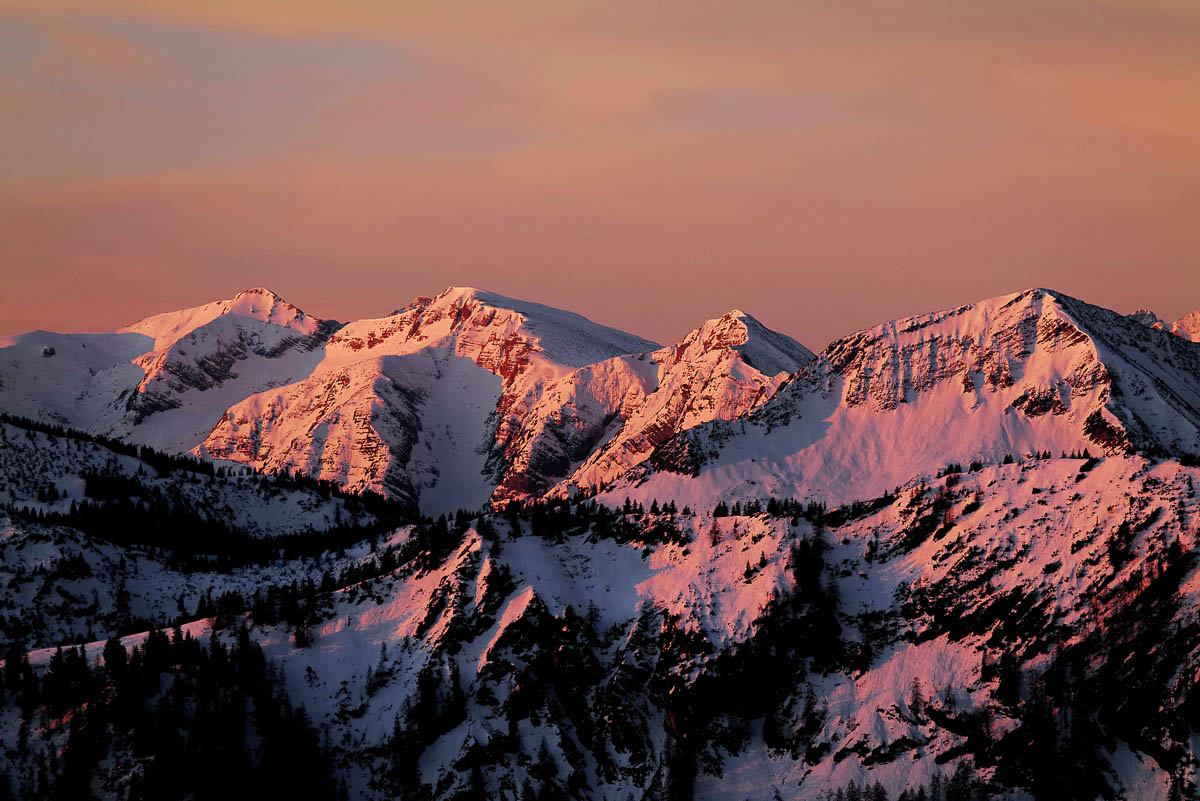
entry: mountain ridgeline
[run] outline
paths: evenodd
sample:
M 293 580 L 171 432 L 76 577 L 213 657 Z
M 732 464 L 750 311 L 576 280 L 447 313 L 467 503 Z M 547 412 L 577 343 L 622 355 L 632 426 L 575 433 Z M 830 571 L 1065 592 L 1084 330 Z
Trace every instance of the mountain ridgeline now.
M 0 405 L 7 412 L 177 452 L 242 463 L 262 472 L 299 472 L 355 491 L 372 490 L 428 514 L 575 494 L 725 500 L 773 494 L 836 502 L 873 495 L 947 461 L 994 460 L 1005 454 L 1088 449 L 1103 454 L 1147 452 L 1194 457 L 1200 450 L 1200 384 L 1196 346 L 1185 337 L 1188 316 L 1170 336 L 1152 313 L 1121 315 L 1042 289 L 883 324 L 833 342 L 818 356 L 737 309 L 701 326 L 667 348 L 556 309 L 455 286 L 435 298 L 421 298 L 385 317 L 340 324 L 311 317 L 265 289 L 248 290 L 227 301 L 149 318 L 112 334 L 62 335 L 35 332 L 0 341 Z
M 0 341 L 0 797 L 146 799 L 303 794 L 310 798 L 673 801 L 1079 799 L 1171 800 L 1200 797 L 1200 312 L 1168 324 L 1144 309 L 1127 316 L 1042 288 L 886 323 L 839 339 L 817 354 L 735 308 L 665 347 L 540 304 L 455 286 L 378 318 L 342 323 L 312 317 L 264 288 L 99 334 L 27 333 Z

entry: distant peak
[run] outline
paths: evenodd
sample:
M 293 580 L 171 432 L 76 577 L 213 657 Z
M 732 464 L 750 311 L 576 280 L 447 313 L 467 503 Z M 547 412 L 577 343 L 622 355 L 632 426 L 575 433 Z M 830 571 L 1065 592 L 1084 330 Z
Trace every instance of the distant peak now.
M 310 324 L 305 322 L 307 315 L 297 307 L 289 303 L 272 290 L 262 287 L 254 287 L 239 292 L 227 305 L 226 313 L 231 313 L 243 316 L 253 317 L 262 321 L 285 326 L 307 328 Z
M 407 312 L 424 310 L 430 307 L 439 308 L 464 304 L 468 301 L 473 301 L 486 305 L 498 305 L 491 302 L 495 299 L 506 300 L 499 296 L 476 287 L 452 285 L 433 297 L 422 295 L 416 297 L 405 306 L 397 308 L 392 312 L 392 316 L 403 314 Z
M 154 315 L 118 330 L 145 334 L 155 339 L 154 350 L 161 350 L 201 327 L 223 318 L 241 319 L 250 318 L 273 325 L 292 329 L 306 335 L 314 334 L 322 324 L 321 320 L 307 315 L 300 309 L 285 301 L 276 293 L 264 287 L 253 287 L 240 291 L 231 299 L 215 301 L 200 306 Z
M 689 334 L 684 340 L 684 344 L 695 342 L 704 350 L 723 349 L 741 345 L 748 341 L 750 334 L 749 328 L 746 324 L 747 315 L 736 308 L 718 317 L 707 320 Z
M 703 332 L 718 329 L 725 329 L 735 324 L 740 330 L 748 332 L 749 328 L 768 330 L 765 326 L 752 315 L 739 308 L 734 308 L 721 315 L 704 321 L 693 333 Z
M 766 374 L 795 371 L 814 358 L 812 352 L 788 336 L 769 329 L 752 316 L 740 309 L 735 308 L 719 317 L 708 320 L 692 331 L 673 349 L 675 361 L 703 353 L 725 350 L 737 351 L 742 359 Z
M 1139 308 L 1130 314 L 1126 315 L 1127 318 L 1146 326 L 1158 329 L 1164 328 L 1166 324 L 1157 314 L 1150 310 L 1145 308 Z
M 979 303 L 987 303 L 993 301 L 1004 301 L 1010 303 L 1026 300 L 1035 301 L 1045 297 L 1055 300 L 1068 296 L 1050 288 L 1042 287 L 1031 287 L 1008 295 L 1000 296 L 983 301 Z
M 488 294 L 481 290 L 475 287 L 465 286 L 450 286 L 439 295 L 437 299 L 450 299 L 454 300 L 476 298 L 482 294 Z
M 1171 325 L 1171 331 L 1177 335 L 1192 341 L 1200 342 L 1200 309 L 1190 313 L 1181 318 Z
M 1129 319 L 1151 328 L 1166 331 L 1182 338 L 1194 341 L 1200 341 L 1200 311 L 1196 311 L 1186 315 L 1173 323 L 1169 323 L 1148 309 L 1140 308 L 1134 312 L 1125 316 Z
M 697 330 L 702 332 L 709 330 L 726 328 L 732 325 L 736 325 L 737 329 L 742 332 L 746 340 L 754 337 L 780 339 L 792 344 L 785 349 L 792 350 L 791 345 L 795 345 L 806 351 L 808 350 L 794 340 L 769 328 L 751 314 L 739 308 L 733 308 L 720 317 L 709 320 L 702 324 Z
M 241 301 L 256 301 L 268 303 L 272 305 L 279 303 L 284 306 L 293 306 L 277 293 L 265 287 L 252 287 L 249 289 L 243 289 L 237 294 L 232 297 L 229 302 L 234 303 Z
M 239 299 L 248 296 L 265 296 L 277 301 L 282 301 L 282 299 L 276 292 L 264 287 L 252 287 L 238 292 L 234 299 Z

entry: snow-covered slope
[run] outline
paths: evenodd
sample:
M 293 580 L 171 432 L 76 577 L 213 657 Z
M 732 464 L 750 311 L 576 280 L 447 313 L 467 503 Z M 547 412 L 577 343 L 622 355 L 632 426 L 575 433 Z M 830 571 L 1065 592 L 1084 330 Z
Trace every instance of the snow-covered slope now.
M 267 605 L 240 620 L 282 673 L 291 699 L 313 716 L 352 799 L 407 797 L 422 783 L 434 798 L 506 797 L 514 791 L 584 799 L 687 797 L 714 801 L 822 799 L 849 785 L 878 785 L 892 798 L 952 774 L 972 777 L 996 797 L 1016 799 L 1121 797 L 1165 801 L 1171 784 L 1192 788 L 1196 754 L 1189 716 L 1199 700 L 1191 678 L 1200 658 L 1200 589 L 1196 569 L 1199 470 L 1116 455 L 1106 459 L 1034 459 L 906 483 L 896 494 L 834 510 L 727 516 L 607 512 L 582 506 L 519 519 L 494 517 L 451 529 L 405 529 L 383 543 L 399 566 L 313 598 L 304 623 L 280 621 Z M 224 586 L 240 592 L 313 574 L 317 565 L 282 565 L 231 575 Z M 169 573 L 145 560 L 137 597 L 162 605 Z M 70 563 L 112 565 L 117 555 L 91 552 L 68 540 L 56 545 Z M 43 536 L 7 534 L 23 552 L 63 562 Z M 239 622 L 220 633 L 206 620 L 183 627 L 195 637 L 234 640 Z M 189 577 L 186 597 L 221 589 L 219 576 Z M 324 570 L 373 562 L 361 550 L 321 562 Z M 45 648 L 29 656 L 43 670 L 54 651 Z M 10 776 L 33 770 L 11 755 Z M 11 725 L 19 706 L 7 706 L 0 725 Z M 87 647 L 88 660 L 100 658 L 101 642 Z
M 119 333 L 132 332 L 153 337 L 153 351 L 165 351 L 192 332 L 223 317 L 230 316 L 247 320 L 254 320 L 271 325 L 280 330 L 274 333 L 273 340 L 276 345 L 290 332 L 302 336 L 312 336 L 320 330 L 323 321 L 309 316 L 268 289 L 260 287 L 241 291 L 233 298 L 179 311 L 155 315 L 118 330 Z
M 83 430 L 96 431 L 118 425 L 126 413 L 122 402 L 146 374 L 132 361 L 152 351 L 152 337 L 137 333 L 56 334 L 44 330 L 0 338 L 0 412 L 67 425 Z
M 230 570 L 182 571 L 151 549 L 122 547 L 65 526 L 33 523 L 0 512 L 0 595 L 7 617 L 0 628 L 0 644 L 5 645 L 17 638 L 30 648 L 45 648 L 82 639 L 92 641 L 105 632 L 130 631 L 130 622 L 161 626 L 180 616 L 192 614 L 204 598 L 214 599 L 231 590 L 251 598 L 256 591 L 293 582 L 320 579 L 322 572 L 352 564 L 371 554 L 365 541 L 339 558 L 327 553 L 320 559 L 297 559 L 270 565 L 251 564 Z
M 657 347 L 654 343 L 591 322 L 576 314 L 471 288 L 451 287 L 436 298 L 420 298 L 388 317 L 356 321 L 345 326 L 311 317 L 266 289 L 249 289 L 228 300 L 152 317 L 110 334 L 68 335 L 34 332 L 0 341 L 0 410 L 150 445 L 174 452 L 190 451 L 244 462 L 262 470 L 297 469 L 339 482 L 350 489 L 383 491 L 433 512 L 483 505 L 517 456 L 512 442 L 522 428 L 537 425 L 528 418 L 544 387 L 583 366 Z
M 1117 314 L 1047 290 L 1037 289 L 944 311 L 895 321 L 836 341 L 748 419 L 702 425 L 664 445 L 644 481 L 614 486 L 607 497 L 670 498 L 698 505 L 717 498 L 814 497 L 836 502 L 876 495 L 918 473 L 931 474 L 948 462 L 997 462 L 1006 455 L 1036 451 L 1114 453 L 1143 449 L 1188 454 L 1200 454 L 1200 347 Z
M 850 784 L 882 783 L 891 796 L 924 783 L 966 753 L 1000 785 L 1021 785 L 1035 798 L 1125 798 L 1166 799 L 1172 779 L 1193 775 L 1195 743 L 1156 732 L 1151 720 L 1174 720 L 1193 693 L 1175 669 L 1196 659 L 1195 622 L 1200 596 L 1194 557 L 1197 533 L 1196 470 L 1115 456 L 1101 461 L 1051 459 L 987 468 L 975 473 L 910 483 L 893 497 L 830 521 L 830 564 L 838 579 L 842 611 L 863 647 L 862 669 L 814 678 L 816 705 L 807 709 L 800 693 L 789 693 L 779 723 L 792 750 L 792 759 L 758 742 L 714 776 L 697 781 L 698 799 L 771 798 L 770 787 L 798 787 L 795 798 L 820 798 Z M 1049 736 L 1087 750 L 1056 766 Z M 1174 646 L 1158 647 L 1168 626 L 1186 633 Z M 1040 720 L 1039 697 L 1058 706 L 1052 721 Z M 1111 681 L 1116 704 L 1089 694 Z M 1051 748 L 1044 761 L 1031 753 L 1038 748 Z
M 253 396 L 233 406 L 205 440 L 201 453 L 246 462 L 260 469 L 297 468 L 355 489 L 371 489 L 391 494 L 433 513 L 482 506 L 513 459 L 511 446 L 547 387 L 581 366 L 654 347 L 653 343 L 598 325 L 578 315 L 469 288 L 452 287 L 435 298 L 421 298 L 387 318 L 351 322 L 328 341 L 323 359 L 303 381 Z
M 122 330 L 154 336 L 154 349 L 134 362 L 146 372 L 126 402 L 138 441 L 181 452 L 197 445 L 217 422 L 227 407 L 257 391 L 291 382 L 308 374 L 322 358 L 324 342 L 337 327 L 336 323 L 310 317 L 269 290 L 258 288 L 241 292 L 231 300 L 149 318 Z
M 743 311 L 734 310 L 691 331 L 679 344 L 636 357 L 626 357 L 581 369 L 548 388 L 532 418 L 537 426 L 521 432 L 540 444 L 546 440 L 566 440 L 566 447 L 527 447 L 530 456 L 522 470 L 513 472 L 497 493 L 499 499 L 549 490 L 547 479 L 555 474 L 564 479 L 552 492 L 562 494 L 582 489 L 589 492 L 615 483 L 640 464 L 653 458 L 657 448 L 674 436 L 707 421 L 739 419 L 770 399 L 791 374 L 813 359 L 812 353 L 794 340 L 770 330 Z M 536 475 L 543 483 L 530 479 L 531 463 L 537 464 Z
M 433 347 L 410 354 L 366 358 L 328 371 L 320 368 L 302 382 L 255 395 L 233 406 L 203 442 L 202 454 L 247 463 L 262 471 L 299 470 L 311 476 L 334 481 L 352 491 L 374 490 L 417 506 L 425 489 L 434 493 L 425 499 L 425 511 L 435 513 L 482 506 L 492 491 L 484 476 L 489 433 L 488 422 L 501 395 L 501 379 L 471 361 L 444 348 Z M 437 490 L 444 472 L 448 486 Z
M 321 345 L 338 324 L 312 318 L 268 290 L 249 289 L 228 300 L 148 318 L 110 334 L 54 334 L 35 332 L 0 340 L 0 409 L 8 413 L 60 423 L 77 429 L 117 436 L 179 453 L 199 444 L 228 406 L 249 394 L 305 376 L 321 358 Z
M 1126 670 L 1129 696 L 1147 702 L 1147 690 L 1173 701 L 1096 719 L 1119 744 L 1112 756 L 1079 733 L 1073 769 L 1129 798 L 1160 799 L 1191 747 L 1186 738 L 1141 736 L 1136 721 L 1178 716 L 1191 693 L 1155 685 L 1155 677 L 1198 654 L 1190 634 L 1183 653 L 1139 651 L 1160 622 L 1126 620 L 1131 609 L 1154 610 L 1179 627 L 1190 626 L 1200 605 L 1194 562 L 1178 555 L 1195 546 L 1197 470 L 1118 456 L 1098 463 L 1079 459 L 1030 461 L 905 486 L 897 496 L 817 522 L 765 516 L 676 518 L 680 541 L 544 535 L 468 531 L 440 567 L 392 576 L 340 594 L 310 649 L 297 649 L 287 632 L 257 634 L 287 672 L 290 693 L 326 725 L 347 733 L 341 747 L 358 788 L 387 773 L 376 754 L 397 720 L 410 725 L 420 702 L 422 670 L 434 670 L 443 692 L 455 683 L 468 702 L 418 749 L 419 778 L 444 798 L 470 790 L 472 764 L 481 764 L 488 796 L 530 780 L 576 798 L 652 797 L 672 782 L 674 750 L 690 744 L 697 799 L 817 799 L 851 783 L 880 783 L 892 798 L 969 758 L 985 777 L 1013 787 L 1033 780 L 1019 772 L 1037 738 L 1038 709 L 1010 696 L 1001 662 L 1009 651 L 1025 684 L 1053 693 L 1055 672 L 1087 653 L 1113 662 L 1087 681 L 1112 681 Z M 837 600 L 838 642 L 811 648 L 787 638 L 787 625 L 815 635 L 816 601 L 794 620 L 778 605 L 797 594 L 812 599 L 805 559 L 816 559 Z M 756 669 L 770 683 L 771 737 L 760 720 L 743 730 L 727 716 L 750 696 Z M 554 771 L 540 776 L 528 761 L 546 741 Z M 829 543 L 825 552 L 792 549 L 819 536 Z M 631 520 L 634 531 L 647 531 L 665 516 Z M 1045 797 L 1045 787 L 1024 785 L 1033 797 Z M 913 707 L 914 680 L 925 700 Z M 363 797 L 387 797 L 379 787 Z
M 1139 309 L 1128 316 L 1139 323 L 1158 330 L 1165 330 L 1189 341 L 1200 342 L 1200 310 L 1195 311 L 1181 318 L 1173 323 L 1169 323 L 1159 317 L 1151 311 L 1146 309 Z
M 1179 336 L 1194 342 L 1200 342 L 1200 309 L 1181 318 L 1171 325 L 1171 331 Z
M 81 504 L 132 503 L 136 512 L 166 511 L 195 518 L 194 527 L 202 531 L 206 523 L 250 537 L 283 536 L 374 522 L 374 518 L 356 503 L 286 480 L 260 476 L 242 467 L 214 468 L 197 460 L 176 459 L 145 449 L 114 450 L 106 444 L 66 434 L 54 434 L 0 421 L 0 506 L 38 515 L 68 514 Z M 156 532 L 161 533 L 164 547 L 179 546 L 170 539 L 178 533 L 161 524 L 151 531 L 139 532 L 131 540 L 154 546 Z M 117 541 L 128 542 L 130 532 L 113 532 Z M 197 542 L 193 550 L 203 550 L 204 542 Z
M 0 401 L 16 412 L 117 421 L 137 431 L 173 414 L 196 421 L 236 394 L 200 450 L 264 469 L 294 468 L 356 488 L 375 488 L 431 512 L 541 496 L 545 502 L 394 527 L 365 510 L 394 508 L 300 480 L 196 463 L 9 420 L 0 426 L 0 636 L 37 650 L 0 668 L 0 778 L 17 797 L 133 797 L 174 731 L 148 722 L 186 719 L 193 690 L 252 664 L 258 644 L 290 698 L 349 798 L 809 801 L 844 798 L 1061 799 L 1165 801 L 1196 796 L 1200 754 L 1200 513 L 1192 455 L 1200 452 L 1200 344 L 1052 291 L 1034 290 L 862 330 L 813 355 L 737 310 L 707 323 L 663 349 L 568 314 L 474 290 L 452 289 L 388 316 L 332 330 L 261 294 L 156 319 L 112 335 L 22 335 L 0 349 Z M 232 760 L 251 772 L 266 760 L 259 703 L 219 682 L 221 704 L 248 733 Z M 103 664 L 106 638 L 179 617 L 187 620 L 168 638 L 131 632 L 125 676 Z M 143 382 L 174 405 L 136 418 L 113 399 Z M 59 656 L 54 646 L 82 639 L 85 658 Z M 192 777 L 180 770 L 168 782 L 186 796 Z
M 0 350 L 0 408 L 182 452 L 238 461 L 260 470 L 300 470 L 354 490 L 375 489 L 431 514 L 537 497 L 606 492 L 605 498 L 670 498 L 706 506 L 716 499 L 784 494 L 837 500 L 870 495 L 951 461 L 989 461 L 1032 450 L 1114 452 L 1136 449 L 1200 454 L 1200 359 L 1196 348 L 1147 310 L 1125 317 L 1048 290 L 1034 290 L 892 322 L 834 341 L 819 357 L 738 310 L 702 324 L 676 345 L 663 348 L 567 312 L 471 288 L 452 287 L 434 298 L 421 297 L 387 317 L 337 324 L 313 318 L 263 289 L 248 290 L 230 300 L 150 318 L 111 335 L 55 335 L 38 332 L 8 339 Z

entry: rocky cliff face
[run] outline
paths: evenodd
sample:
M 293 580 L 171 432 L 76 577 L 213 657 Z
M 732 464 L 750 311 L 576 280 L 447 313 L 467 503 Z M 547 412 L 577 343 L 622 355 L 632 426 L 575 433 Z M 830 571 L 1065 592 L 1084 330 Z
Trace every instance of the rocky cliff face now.
M 304 382 L 250 398 L 233 407 L 205 440 L 204 453 L 244 461 L 263 469 L 298 469 L 357 488 L 395 493 L 417 504 L 423 486 L 433 490 L 445 471 L 471 487 L 458 501 L 469 506 L 536 497 L 558 486 L 591 490 L 622 478 L 671 436 L 707 420 L 739 418 L 769 398 L 791 373 L 812 358 L 811 352 L 738 311 L 704 324 L 674 347 L 654 349 L 651 343 L 604 329 L 573 315 L 457 287 L 435 298 L 421 298 L 388 318 L 348 324 L 327 341 L 324 360 Z M 443 384 L 441 372 L 427 365 L 414 369 L 422 354 L 441 364 L 458 358 L 478 367 L 454 399 L 461 415 L 427 402 Z M 415 460 L 413 446 L 424 430 L 458 429 L 455 451 L 436 464 Z M 651 352 L 596 358 L 628 349 Z M 342 422 L 359 419 L 357 429 Z
M 744 417 L 771 398 L 790 376 L 813 358 L 811 352 L 794 341 L 768 329 L 738 309 L 692 330 L 679 344 L 652 352 L 626 371 L 632 380 L 617 393 L 610 392 L 605 409 L 611 414 L 594 450 L 578 458 L 578 464 L 555 490 L 557 494 L 579 491 L 591 492 L 608 487 L 628 477 L 633 470 L 655 456 L 658 448 L 675 436 L 698 425 L 716 420 L 730 421 Z
M 750 497 L 806 495 L 836 501 L 876 494 L 919 472 L 931 473 L 947 462 L 997 462 L 1007 455 L 1037 451 L 1115 453 L 1144 449 L 1200 454 L 1200 353 L 1193 344 L 1060 294 L 1038 289 L 945 311 L 896 321 L 835 341 L 748 419 L 702 425 L 662 446 L 670 456 L 634 493 L 636 497 Z
M 130 439 L 181 453 L 197 445 L 231 404 L 263 389 L 286 384 L 306 375 L 321 360 L 323 345 L 339 324 L 311 317 L 266 289 L 245 290 L 232 299 L 151 317 L 110 334 L 46 335 L 60 345 L 64 357 L 35 362 L 24 354 L 43 337 L 37 332 L 12 339 L 2 351 L 12 359 L 6 372 L 24 388 L 5 397 L 3 410 Z
M 280 360 L 292 355 L 311 354 L 321 348 L 337 325 L 328 321 L 319 321 L 310 333 L 288 329 L 282 331 L 270 323 L 254 323 L 223 316 L 180 337 L 161 351 L 151 351 L 133 362 L 146 372 L 126 402 L 126 407 L 133 415 L 132 424 L 137 425 L 156 412 L 180 408 L 186 403 L 190 392 L 204 392 L 241 379 L 251 388 L 274 371 L 262 362 Z
M 1151 311 L 1146 309 L 1140 309 L 1127 316 L 1136 322 L 1154 329 L 1167 331 L 1189 341 L 1200 342 L 1200 310 L 1195 311 L 1181 318 L 1173 323 L 1169 323 L 1159 317 Z
M 0 638 L 10 646 L 0 724 L 20 746 L 0 752 L 0 774 L 25 796 L 82 776 L 88 793 L 125 798 L 156 759 L 155 742 L 117 735 L 123 678 L 99 664 L 122 648 L 140 648 L 127 666 L 156 666 L 134 708 L 151 715 L 189 709 L 179 693 L 222 672 L 221 641 L 242 664 L 260 646 L 270 674 L 312 721 L 335 781 L 353 798 L 789 799 L 870 798 L 1131 798 L 1158 801 L 1195 796 L 1200 758 L 1200 577 L 1198 573 L 1200 344 L 1058 293 L 1037 289 L 880 325 L 835 341 L 817 357 L 737 311 L 705 323 L 672 347 L 657 347 L 568 314 L 473 290 L 452 289 L 387 316 L 331 329 L 259 294 L 170 316 L 113 335 L 25 335 L 0 344 L 3 407 L 181 438 L 220 405 L 200 451 L 268 471 L 297 471 L 389 495 L 396 505 L 238 468 L 231 472 L 12 420 L 0 424 Z M 131 421 L 123 404 L 143 380 L 178 402 Z M 504 509 L 383 529 L 377 522 L 492 502 Z M 177 642 L 135 628 L 169 625 L 184 615 Z M 88 639 L 82 660 L 54 647 Z
M 349 323 L 327 342 L 324 358 L 303 382 L 249 398 L 232 408 L 205 440 L 202 450 L 212 455 L 244 461 L 262 469 L 295 468 L 354 487 L 393 494 L 417 506 L 423 494 L 440 500 L 425 509 L 441 511 L 484 505 L 502 477 L 519 472 L 533 477 L 538 454 L 522 461 L 518 454 L 522 432 L 538 423 L 530 417 L 547 387 L 581 366 L 653 344 L 598 325 L 576 315 L 467 288 L 452 288 L 435 298 L 421 298 L 386 318 Z
M 111 335 L 29 335 L 0 352 L 0 398 L 8 409 L 175 450 L 236 460 L 263 470 L 300 470 L 353 488 L 379 491 L 436 512 L 539 497 L 597 493 L 613 499 L 673 497 L 702 502 L 778 494 L 843 499 L 878 493 L 917 473 L 931 474 L 948 461 L 990 462 L 1028 451 L 1120 453 L 1136 450 L 1184 454 L 1200 453 L 1200 400 L 1196 345 L 1166 331 L 1149 312 L 1127 318 L 1047 290 L 1035 290 L 887 323 L 832 342 L 819 357 L 738 310 L 705 323 L 668 348 L 592 323 L 578 315 L 469 288 L 452 287 L 435 298 L 419 298 L 389 316 L 341 325 L 313 318 L 265 290 L 249 290 L 230 300 L 151 318 Z M 53 340 L 62 356 L 42 359 L 39 348 Z

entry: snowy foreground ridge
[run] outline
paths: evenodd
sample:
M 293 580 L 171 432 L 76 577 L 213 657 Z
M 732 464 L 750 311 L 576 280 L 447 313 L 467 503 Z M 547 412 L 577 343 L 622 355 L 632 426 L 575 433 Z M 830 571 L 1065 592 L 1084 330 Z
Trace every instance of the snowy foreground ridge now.
M 1163 799 L 1200 798 L 1200 312 L 1168 324 L 1144 309 L 1127 316 L 1042 288 L 887 323 L 836 340 L 817 355 L 736 308 L 665 347 L 558 309 L 455 286 L 381 318 L 342 323 L 312 317 L 264 288 L 99 334 L 29 333 L 0 340 L 0 798 L 253 798 L 450 799 Z

